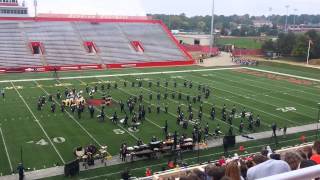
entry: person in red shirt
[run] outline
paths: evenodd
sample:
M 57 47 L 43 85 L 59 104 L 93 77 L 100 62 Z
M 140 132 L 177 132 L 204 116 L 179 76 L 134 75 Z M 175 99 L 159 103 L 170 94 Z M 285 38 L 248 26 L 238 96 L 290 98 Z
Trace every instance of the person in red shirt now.
M 147 168 L 146 171 L 145 176 L 146 174 L 146 177 L 152 176 L 152 172 L 150 168 Z
M 174 162 L 170 160 L 168 163 L 168 167 L 169 169 L 173 169 L 175 167 Z
M 225 165 L 226 161 L 225 162 L 225 157 L 223 155 L 219 160 L 219 165 L 221 166 Z
M 311 160 L 312 160 L 318 164 L 320 164 L 320 141 L 318 140 L 314 142 L 312 149 L 313 154 L 310 159 Z

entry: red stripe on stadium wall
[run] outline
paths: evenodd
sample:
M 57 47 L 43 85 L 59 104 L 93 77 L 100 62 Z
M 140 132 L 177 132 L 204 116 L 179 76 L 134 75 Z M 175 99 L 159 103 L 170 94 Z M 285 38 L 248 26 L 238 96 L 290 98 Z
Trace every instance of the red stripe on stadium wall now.
M 194 61 L 169 61 L 165 62 L 152 62 L 140 63 L 136 63 L 118 64 L 107 64 L 107 68 L 113 69 L 116 68 L 127 68 L 138 67 L 136 68 L 143 67 L 158 67 L 175 66 L 185 66 L 194 64 Z
M 183 54 L 187 57 L 189 61 L 193 61 L 194 63 L 194 59 L 192 57 L 186 50 L 178 41 L 171 32 L 165 24 L 160 20 L 158 22 L 162 27 L 164 31 L 168 34 L 169 38 L 173 41 Z
M 19 6 L 18 3 L 0 3 L 0 6 L 15 6 L 13 7 Z
M 103 69 L 102 65 L 98 64 L 96 65 L 82 65 L 62 66 L 55 66 L 35 67 L 28 67 L 10 68 L 0 69 L 0 73 L 14 73 L 33 72 L 43 72 L 54 71 L 55 69 L 58 71 L 69 71 L 80 70 L 99 69 Z M 113 64 L 106 64 L 107 69 L 112 69 L 133 68 L 154 67 L 180 66 L 186 66 L 193 65 L 195 61 L 188 61 L 182 60 L 184 61 L 170 61 L 154 62 L 134 63 Z

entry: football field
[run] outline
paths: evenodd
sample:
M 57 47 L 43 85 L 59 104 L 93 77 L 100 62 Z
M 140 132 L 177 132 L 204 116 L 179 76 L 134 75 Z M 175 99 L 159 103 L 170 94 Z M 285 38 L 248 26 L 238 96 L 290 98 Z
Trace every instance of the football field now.
M 317 104 L 320 100 L 320 70 L 297 69 L 288 67 L 273 67 L 269 66 L 253 67 L 208 68 L 194 67 L 155 68 L 77 72 L 68 72 L 60 73 L 58 79 L 54 79 L 50 73 L 0 75 L 0 89 L 5 88 L 5 98 L 0 97 L 0 173 L 6 175 L 16 168 L 22 157 L 23 162 L 26 168 L 35 169 L 41 169 L 63 164 L 75 159 L 74 149 L 80 146 L 84 147 L 91 144 L 98 146 L 108 146 L 108 155 L 113 156 L 118 155 L 120 146 L 123 142 L 132 147 L 140 137 L 144 143 L 149 143 L 153 135 L 162 140 L 164 137 L 163 128 L 167 120 L 168 124 L 168 131 L 172 133 L 177 130 L 179 134 L 186 134 L 192 138 L 192 121 L 186 130 L 176 123 L 177 115 L 177 108 L 179 104 L 188 118 L 188 107 L 190 103 L 196 120 L 201 103 L 203 108 L 203 115 L 200 123 L 203 128 L 208 124 L 212 133 L 218 125 L 226 135 L 230 127 L 228 121 L 223 121 L 221 113 L 224 104 L 229 114 L 234 105 L 237 111 L 232 124 L 234 133 L 239 136 L 240 114 L 244 107 L 247 112 L 252 112 L 255 120 L 258 114 L 261 120 L 261 126 L 248 130 L 248 120 L 244 121 L 244 134 L 267 131 L 271 130 L 271 124 L 276 123 L 278 127 L 293 127 L 316 123 L 319 108 Z M 83 91 L 83 95 L 87 100 L 91 98 L 86 92 L 86 86 L 91 88 L 98 87 L 92 98 L 101 99 L 104 93 L 112 96 L 113 104 L 104 108 L 107 117 L 105 122 L 100 122 L 97 117 L 101 110 L 102 106 L 95 106 L 95 117 L 91 119 L 87 107 L 80 118 L 68 108 L 64 113 L 60 111 L 61 100 L 56 99 L 56 95 L 59 90 L 64 100 L 64 89 L 74 89 Z M 125 102 L 131 97 L 143 95 L 142 105 L 152 107 L 152 112 L 146 114 L 146 118 L 139 127 L 139 131 L 134 131 L 120 123 L 114 124 L 109 119 L 116 111 L 120 120 L 125 117 L 125 113 L 120 112 L 119 101 Z M 48 96 L 50 94 L 54 96 L 52 102 L 47 102 L 42 110 L 38 110 L 37 105 L 39 96 Z M 203 86 L 210 89 L 210 96 L 206 100 L 202 90 Z M 191 98 L 201 96 L 201 102 L 187 102 L 187 96 Z M 211 120 L 210 114 L 213 106 L 216 110 L 216 120 Z M 54 102 L 58 106 L 54 114 L 50 110 L 50 106 Z M 161 107 L 161 113 L 156 112 L 157 105 Z M 157 100 L 157 94 L 161 94 L 160 100 Z M 168 106 L 168 113 L 165 113 L 165 106 Z M 188 82 L 188 86 L 184 88 L 184 82 Z M 163 98 L 167 92 L 168 99 Z M 142 87 L 137 86 L 142 81 Z M 188 87 L 192 81 L 192 88 Z M 110 90 L 106 85 L 110 83 Z M 126 81 L 127 87 L 123 86 Z M 177 98 L 180 93 L 181 99 Z M 176 88 L 174 82 L 178 83 Z M 152 86 L 148 87 L 151 81 Z M 153 98 L 148 97 L 152 94 Z

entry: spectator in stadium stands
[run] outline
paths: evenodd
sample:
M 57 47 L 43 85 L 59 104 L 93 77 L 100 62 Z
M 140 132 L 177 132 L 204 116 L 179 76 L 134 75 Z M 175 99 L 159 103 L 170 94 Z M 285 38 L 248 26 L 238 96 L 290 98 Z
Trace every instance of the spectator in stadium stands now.
M 239 165 L 238 167 L 238 161 L 231 161 L 231 162 L 227 164 L 225 172 L 225 175 L 229 177 L 233 180 L 241 180 L 245 179 L 241 176 Z
M 206 179 L 206 174 L 202 171 L 198 169 L 194 169 L 196 170 L 193 170 L 192 174 L 195 174 L 198 178 L 202 180 L 205 179 Z
M 268 155 L 270 159 L 279 160 L 281 160 L 281 155 L 279 154 L 272 153 L 274 154 L 270 154 Z
M 221 167 L 212 165 L 208 165 L 205 170 L 205 171 L 207 175 L 207 179 L 218 180 L 219 180 L 224 176 L 225 172 L 225 171 L 224 167 Z
M 287 152 L 284 156 L 284 161 L 286 161 L 289 165 L 292 171 L 293 170 L 297 170 L 302 159 L 300 155 L 296 152 Z
M 301 169 L 309 167 L 316 165 L 317 165 L 314 161 L 310 160 L 302 160 L 299 166 L 299 169 Z
M 271 159 L 267 161 L 266 161 L 255 166 L 249 169 L 247 173 L 247 178 L 248 180 L 252 180 L 270 176 L 279 174 L 283 173 L 288 172 L 291 170 L 290 167 L 287 162 L 280 160 Z
M 240 160 L 240 168 L 241 178 L 242 176 L 245 180 L 247 177 L 247 175 L 248 167 L 245 161 L 244 160 Z
M 192 173 L 191 174 L 187 176 L 183 176 L 178 179 L 182 180 L 203 180 L 196 175 L 197 174 Z
M 152 176 L 152 172 L 150 168 L 147 168 L 146 171 L 145 176 L 147 177 Z
M 312 155 L 312 147 L 308 146 L 301 148 L 297 150 L 297 151 L 304 160 L 310 160 L 310 159 Z
M 129 180 L 131 178 L 130 171 L 127 169 L 125 169 L 121 174 L 121 178 L 124 180 Z
M 268 158 L 267 157 L 262 155 L 263 154 L 258 154 L 254 156 L 252 160 L 254 166 L 262 163 L 268 160 Z
M 173 169 L 175 166 L 173 161 L 171 160 L 169 160 L 167 165 L 169 169 Z
M 320 164 L 320 141 L 316 140 L 318 141 L 315 141 L 312 148 L 313 154 L 310 159 L 311 160 L 312 160 L 318 164 Z
M 227 176 L 225 176 L 220 179 L 222 180 L 233 180 L 233 179 Z
M 226 161 L 225 160 L 225 156 L 223 156 L 218 160 L 220 161 L 218 161 L 220 166 L 221 166 L 225 165 Z

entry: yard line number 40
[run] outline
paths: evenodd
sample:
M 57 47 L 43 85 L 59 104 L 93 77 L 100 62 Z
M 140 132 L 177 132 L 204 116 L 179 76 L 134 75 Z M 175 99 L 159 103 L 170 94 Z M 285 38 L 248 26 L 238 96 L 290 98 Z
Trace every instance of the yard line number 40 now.
M 294 107 L 285 107 L 283 108 L 278 108 L 275 110 L 280 111 L 281 111 L 285 113 L 288 112 L 292 111 L 296 111 L 296 108 Z
M 45 139 L 40 139 L 40 140 L 36 142 L 32 141 L 26 143 L 30 143 L 28 144 L 33 143 L 37 145 L 44 146 L 45 146 L 49 144 Z M 57 144 L 60 144 L 65 142 L 66 140 L 65 138 L 61 137 L 55 137 L 51 139 L 53 140 L 52 141 Z

